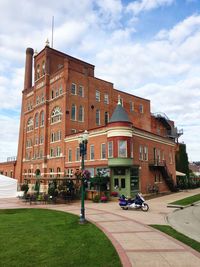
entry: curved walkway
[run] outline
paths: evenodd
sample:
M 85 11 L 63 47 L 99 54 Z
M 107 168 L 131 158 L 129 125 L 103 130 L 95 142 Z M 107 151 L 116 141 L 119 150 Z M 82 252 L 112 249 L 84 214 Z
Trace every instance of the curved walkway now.
M 200 267 L 200 254 L 189 247 L 162 233 L 148 226 L 148 224 L 167 224 L 166 215 L 173 210 L 166 208 L 167 204 L 168 203 L 178 199 L 186 197 L 195 193 L 195 191 L 191 192 L 183 192 L 149 200 L 150 209 L 147 213 L 140 211 L 125 211 L 120 209 L 117 202 L 101 203 L 96 203 L 86 202 L 86 218 L 90 221 L 96 224 L 99 228 L 103 230 L 108 237 L 112 242 L 118 252 L 124 267 L 157 267 Z M 31 205 L 23 203 L 19 200 L 13 199 L 0 199 L 0 208 L 23 208 L 21 207 L 33 208 L 37 207 L 63 211 L 72 213 L 78 215 L 80 214 L 80 203 L 76 203 L 61 205 Z

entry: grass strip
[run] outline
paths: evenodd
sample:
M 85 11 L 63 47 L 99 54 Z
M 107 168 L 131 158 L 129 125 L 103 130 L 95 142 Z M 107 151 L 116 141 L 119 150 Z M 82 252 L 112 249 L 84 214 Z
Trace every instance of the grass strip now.
M 149 225 L 152 227 L 160 231 L 165 233 L 170 236 L 178 240 L 194 249 L 199 252 L 200 252 L 200 242 L 197 241 L 193 239 L 188 237 L 172 228 L 171 226 L 165 225 Z
M 0 242 L 1 246 L 0 253 L 0 266 L 19 267 L 52 267 L 56 266 L 63 267 L 73 267 L 77 266 L 84 267 L 100 267 L 104 266 L 109 267 L 115 266 L 122 267 L 118 254 L 110 241 L 101 230 L 89 222 L 84 225 L 80 225 L 78 216 L 64 212 L 40 209 L 10 209 L 8 210 L 0 210 Z
M 200 201 L 200 194 L 197 194 L 192 196 L 179 200 L 178 200 L 174 202 L 170 203 L 171 204 L 176 205 L 180 205 L 184 206 L 193 204 L 195 202 Z

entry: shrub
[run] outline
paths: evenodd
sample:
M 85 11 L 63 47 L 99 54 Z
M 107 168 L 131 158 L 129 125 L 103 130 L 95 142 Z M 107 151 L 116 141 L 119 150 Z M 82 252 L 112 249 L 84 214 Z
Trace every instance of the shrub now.
M 100 200 L 100 196 L 99 195 L 95 195 L 93 199 L 93 202 L 98 203 Z
M 116 191 L 112 192 L 111 191 L 111 196 L 116 197 L 118 197 L 118 192 L 114 192 Z

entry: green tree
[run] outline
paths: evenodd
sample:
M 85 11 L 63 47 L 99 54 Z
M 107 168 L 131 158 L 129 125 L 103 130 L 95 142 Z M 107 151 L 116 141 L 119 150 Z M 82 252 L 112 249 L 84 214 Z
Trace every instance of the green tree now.
M 179 144 L 179 149 L 176 153 L 176 169 L 177 171 L 185 173 L 187 176 L 188 178 L 189 176 L 189 167 L 188 156 L 186 150 L 186 145 L 184 144 Z

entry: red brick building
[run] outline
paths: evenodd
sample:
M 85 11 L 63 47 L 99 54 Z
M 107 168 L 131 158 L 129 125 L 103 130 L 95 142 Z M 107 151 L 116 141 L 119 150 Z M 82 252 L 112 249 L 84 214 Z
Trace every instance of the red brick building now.
M 161 191 L 173 190 L 176 178 L 175 169 L 175 160 L 176 142 L 179 136 L 173 122 L 161 114 L 151 114 L 150 107 L 150 101 L 115 89 L 113 83 L 102 80 L 94 76 L 94 66 L 88 63 L 51 48 L 47 45 L 40 53 L 34 54 L 33 48 L 27 48 L 24 85 L 24 89 L 22 93 L 22 104 L 17 161 L 15 171 L 15 176 L 21 185 L 26 180 L 33 184 L 36 177 L 40 177 L 44 184 L 48 184 L 49 177 L 72 177 L 76 169 L 80 167 L 80 163 L 78 139 L 81 133 L 85 130 L 89 131 L 88 152 L 85 164 L 94 176 L 100 168 L 106 170 L 110 176 L 110 190 L 116 190 L 122 193 L 131 194 L 138 190 L 147 193 L 156 184 Z M 34 69 L 34 81 L 32 84 L 32 69 Z

